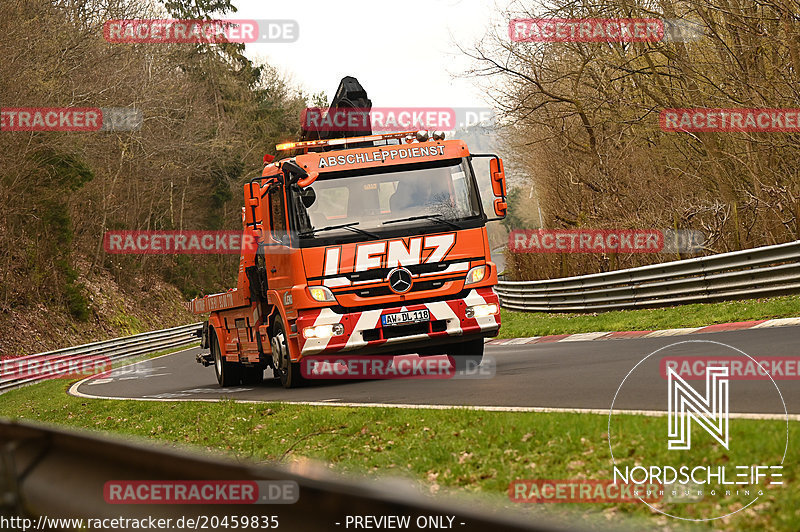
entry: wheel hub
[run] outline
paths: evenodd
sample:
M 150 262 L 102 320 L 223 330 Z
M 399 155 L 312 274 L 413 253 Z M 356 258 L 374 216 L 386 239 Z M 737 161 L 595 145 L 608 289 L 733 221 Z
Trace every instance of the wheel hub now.
M 276 368 L 280 371 L 286 371 L 287 365 L 287 357 L 284 351 L 283 335 L 280 333 L 271 339 L 272 355 L 274 366 Z

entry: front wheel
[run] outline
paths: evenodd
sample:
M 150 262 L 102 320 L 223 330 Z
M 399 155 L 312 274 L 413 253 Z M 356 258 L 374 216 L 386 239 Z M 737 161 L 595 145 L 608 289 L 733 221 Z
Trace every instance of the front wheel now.
M 274 371 L 279 377 L 284 388 L 292 388 L 301 386 L 305 383 L 305 379 L 301 375 L 300 363 L 291 361 L 287 339 L 283 325 L 279 317 L 273 327 L 273 333 L 271 337 L 271 342 Z
M 242 372 L 242 368 L 237 364 L 226 361 L 222 355 L 218 339 L 216 334 L 212 332 L 210 340 L 210 346 L 213 357 L 216 375 L 218 382 L 221 387 L 226 387 L 239 385 L 243 377 Z
M 472 340 L 457 344 L 448 349 L 447 354 L 450 362 L 457 372 L 468 370 L 475 370 L 482 362 L 484 351 L 484 342 L 482 338 Z

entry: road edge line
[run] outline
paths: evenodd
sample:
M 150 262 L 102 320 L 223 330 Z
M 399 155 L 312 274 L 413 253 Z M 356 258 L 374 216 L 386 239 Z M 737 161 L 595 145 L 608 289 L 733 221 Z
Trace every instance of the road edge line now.
M 731 322 L 694 327 L 654 330 L 628 331 L 615 331 L 611 332 L 601 331 L 514 338 L 497 338 L 487 341 L 485 345 L 524 345 L 544 343 L 639 338 L 656 338 L 668 336 L 681 336 L 690 334 L 727 332 L 778 327 L 800 326 L 800 317 L 792 317 L 790 318 L 779 318 L 738 322 Z

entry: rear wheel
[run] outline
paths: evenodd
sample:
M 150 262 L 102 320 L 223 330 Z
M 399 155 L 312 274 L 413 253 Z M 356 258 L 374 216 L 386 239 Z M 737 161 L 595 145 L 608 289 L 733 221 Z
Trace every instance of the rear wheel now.
M 482 362 L 484 351 L 484 343 L 483 338 L 480 338 L 453 345 L 447 352 L 449 361 L 456 371 L 460 372 L 468 369 L 475 370 Z
M 271 342 L 274 371 L 279 377 L 284 388 L 292 388 L 302 386 L 306 380 L 302 377 L 299 362 L 292 362 L 290 358 L 288 343 L 284 327 L 280 318 L 276 320 L 273 329 L 273 333 L 271 337 Z
M 219 384 L 222 387 L 234 386 L 240 384 L 243 376 L 242 371 L 242 367 L 237 364 L 231 362 L 227 362 L 222 355 L 218 339 L 216 333 L 211 333 L 210 346 L 214 362 L 216 376 Z

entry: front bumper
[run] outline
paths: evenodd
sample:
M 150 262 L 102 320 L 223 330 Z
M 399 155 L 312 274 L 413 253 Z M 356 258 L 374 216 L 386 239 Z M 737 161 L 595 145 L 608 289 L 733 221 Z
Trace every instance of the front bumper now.
M 467 307 L 484 304 L 499 304 L 498 298 L 491 287 L 473 289 L 463 298 L 427 303 L 420 303 L 342 314 L 327 308 L 300 313 L 297 322 L 301 356 L 313 355 L 323 353 L 354 352 L 361 354 L 376 354 L 390 352 L 396 354 L 434 347 L 463 339 L 496 336 L 500 326 L 500 314 L 474 318 L 466 318 Z M 381 315 L 404 311 L 414 311 L 428 308 L 431 321 L 419 323 L 386 327 L 381 327 Z M 305 338 L 302 331 L 309 326 L 342 324 L 343 334 L 326 338 Z

